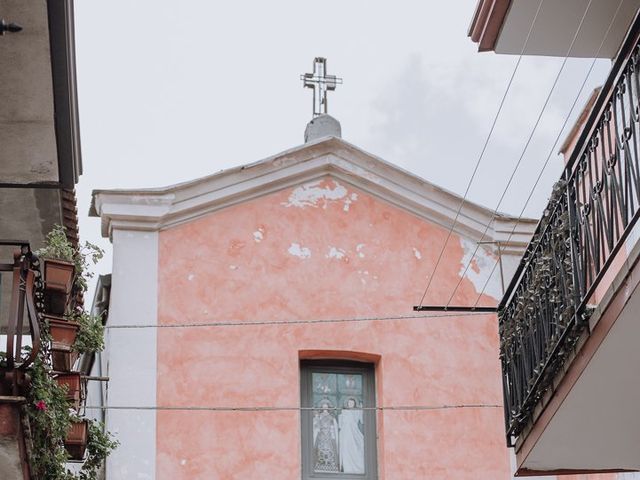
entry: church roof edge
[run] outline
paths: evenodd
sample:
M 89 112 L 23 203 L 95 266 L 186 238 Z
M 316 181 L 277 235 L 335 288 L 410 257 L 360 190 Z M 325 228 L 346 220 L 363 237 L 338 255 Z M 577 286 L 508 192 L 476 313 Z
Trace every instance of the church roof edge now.
M 326 137 L 288 149 L 259 161 L 223 170 L 201 178 L 159 188 L 93 190 L 89 216 L 102 217 L 103 236 L 110 236 L 113 228 L 123 228 L 127 225 L 134 229 L 157 230 L 183 222 L 206 213 L 329 174 L 338 177 L 393 204 L 447 227 L 451 227 L 462 197 L 337 137 Z M 459 214 L 455 230 L 473 238 L 482 234 L 487 224 L 492 223 L 486 239 L 498 241 L 501 236 L 507 243 L 526 245 L 538 221 L 526 218 L 518 219 L 508 214 L 498 213 L 495 217 L 490 209 L 466 200 Z M 517 222 L 514 235 L 501 235 L 497 230 L 512 231 L 505 224 L 513 225 Z

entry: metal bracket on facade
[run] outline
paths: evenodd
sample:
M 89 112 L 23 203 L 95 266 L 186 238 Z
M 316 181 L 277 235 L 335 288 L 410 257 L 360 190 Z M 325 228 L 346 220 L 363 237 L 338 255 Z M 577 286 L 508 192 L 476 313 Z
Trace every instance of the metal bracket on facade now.
M 490 313 L 495 313 L 498 311 L 498 307 L 476 306 L 456 306 L 448 305 L 450 306 L 442 305 L 419 305 L 413 307 L 413 311 L 421 311 L 444 312 L 467 312 Z

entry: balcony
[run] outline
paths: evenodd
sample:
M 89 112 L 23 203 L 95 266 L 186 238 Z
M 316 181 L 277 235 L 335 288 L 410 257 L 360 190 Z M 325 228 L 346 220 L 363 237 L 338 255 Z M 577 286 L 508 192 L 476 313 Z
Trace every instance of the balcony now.
M 42 297 L 41 282 L 37 257 L 33 255 L 28 242 L 0 241 L 0 259 L 13 258 L 11 263 L 0 263 L 0 426 L 0 478 L 29 478 L 29 471 L 26 453 L 28 442 L 24 431 L 22 410 L 26 401 L 25 394 L 29 387 L 30 380 L 27 371 L 39 352 L 41 341 L 37 307 Z
M 0 239 L 0 247 L 3 252 L 8 248 L 14 248 L 12 263 L 0 263 L 0 338 L 2 342 L 0 346 L 0 398 L 21 396 L 27 384 L 25 372 L 37 356 L 40 346 L 40 331 L 37 306 L 40 300 L 42 286 L 37 256 L 33 255 L 28 242 L 5 241 Z
M 640 22 L 637 17 L 631 25 L 609 76 L 596 101 L 529 246 L 499 307 L 499 319 L 507 443 L 516 448 L 519 474 L 622 471 L 640 469 L 637 447 L 640 443 L 640 424 L 637 408 L 640 403 L 640 350 L 636 346 L 640 336 L 640 325 L 636 313 L 640 307 L 640 273 L 638 236 L 634 228 L 640 215 Z

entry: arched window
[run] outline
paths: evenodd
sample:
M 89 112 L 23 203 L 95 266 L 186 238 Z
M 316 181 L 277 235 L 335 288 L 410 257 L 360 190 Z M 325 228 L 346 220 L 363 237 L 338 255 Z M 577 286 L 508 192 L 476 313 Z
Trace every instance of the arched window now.
M 372 364 L 349 361 L 303 360 L 301 364 L 301 401 L 302 463 L 303 479 L 333 479 L 373 480 L 377 478 L 376 449 L 376 423 L 374 369 Z

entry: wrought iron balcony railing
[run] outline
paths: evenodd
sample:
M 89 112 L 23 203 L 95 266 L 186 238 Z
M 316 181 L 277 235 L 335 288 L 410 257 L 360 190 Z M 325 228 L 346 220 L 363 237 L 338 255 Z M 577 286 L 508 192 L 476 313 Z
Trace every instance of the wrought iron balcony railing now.
M 530 244 L 499 307 L 499 320 L 507 441 L 510 446 L 529 421 L 534 408 L 548 389 L 588 321 L 595 292 L 640 215 L 640 20 L 636 18 L 597 100 L 561 178 L 554 188 L 552 196 Z
M 38 312 L 38 305 L 42 300 L 42 288 L 38 258 L 32 253 L 28 242 L 6 241 L 0 240 L 0 246 L 14 246 L 20 249 L 13 255 L 13 263 L 0 263 L 0 272 L 8 274 L 3 279 L 10 279 L 7 285 L 0 285 L 2 295 L 2 309 L 4 324 L 1 332 L 6 337 L 5 348 L 0 347 L 3 359 L 0 363 L 0 390 L 3 394 L 18 395 L 25 381 L 24 372 L 33 362 L 41 348 L 41 336 Z M 25 333 L 30 337 L 27 341 L 24 337 Z

